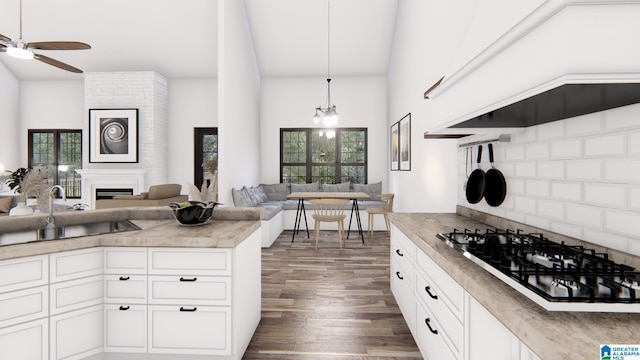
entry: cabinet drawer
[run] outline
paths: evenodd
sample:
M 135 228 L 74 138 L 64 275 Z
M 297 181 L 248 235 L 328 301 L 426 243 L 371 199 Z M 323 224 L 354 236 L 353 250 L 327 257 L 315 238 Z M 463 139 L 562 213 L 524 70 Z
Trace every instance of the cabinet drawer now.
M 0 293 L 28 288 L 36 286 L 44 285 L 48 283 L 48 255 L 43 255 L 16 259 L 0 261 Z
M 181 276 L 187 274 L 210 275 L 231 275 L 231 249 L 204 249 L 200 248 L 186 249 L 170 249 L 156 248 L 148 250 L 149 258 L 148 262 L 149 268 L 149 274 L 164 275 L 177 275 Z
M 417 251 L 416 264 L 416 269 L 421 272 L 425 278 L 431 280 L 428 285 L 438 289 L 438 295 L 444 303 L 455 315 L 459 321 L 463 321 L 464 317 L 464 300 L 465 292 L 463 288 L 430 258 L 423 251 Z
M 416 247 L 414 243 L 403 233 L 394 226 L 392 224 L 391 231 L 391 239 L 392 243 L 391 252 L 396 254 L 396 256 L 400 256 L 397 251 L 398 249 L 402 253 L 402 257 L 406 259 L 408 263 L 413 264 L 414 262 L 416 251 Z
M 147 276 L 143 275 L 104 275 L 104 287 L 105 303 L 121 303 L 142 304 L 146 304 L 147 300 Z
M 422 354 L 425 359 L 450 360 L 460 360 L 464 357 L 457 357 L 451 350 L 442 336 L 441 324 L 443 324 L 431 314 L 418 301 L 416 304 L 416 333 L 415 340 Z
M 227 277 L 187 276 L 149 276 L 148 283 L 149 304 L 201 305 L 231 305 L 231 278 Z
M 44 317 L 48 315 L 48 286 L 39 286 L 39 287 L 2 294 L 0 294 L 0 328 Z
M 91 249 L 87 249 L 58 253 L 50 255 L 50 279 L 51 283 L 69 280 L 78 278 L 102 274 L 104 270 L 103 248 Z
M 105 307 L 105 352 L 147 353 L 147 305 L 119 305 L 107 304 Z
M 68 360 L 76 360 L 85 359 L 92 355 L 98 354 L 102 352 L 104 347 L 104 310 L 102 305 L 99 305 L 50 317 L 49 326 L 50 324 L 50 353 L 49 360 L 56 360 L 61 359 Z
M 103 275 L 96 276 L 69 281 L 53 284 L 50 285 L 50 298 L 51 314 L 57 314 L 93 305 L 102 304 L 104 295 Z
M 104 256 L 105 274 L 132 274 L 141 275 L 147 273 L 147 252 L 146 248 L 119 248 L 104 248 Z
M 151 306 L 147 307 L 149 312 L 148 320 L 149 336 L 148 342 L 150 353 L 194 354 L 208 355 L 231 355 L 231 311 L 229 307 L 213 307 L 203 306 L 191 307 L 169 306 Z
M 414 331 L 415 327 L 414 305 L 415 301 L 411 282 L 409 282 L 410 277 L 404 274 L 396 261 L 391 261 L 390 288 L 399 307 L 412 334 L 415 335 Z
M 464 329 L 463 324 L 449 308 L 445 304 L 441 295 L 441 290 L 433 285 L 433 281 L 418 272 L 416 278 L 416 285 L 417 303 L 423 306 L 432 318 L 439 323 L 439 333 L 457 357 L 462 358 L 464 346 Z M 425 320 L 417 316 L 417 326 L 421 326 Z M 429 286 L 429 292 L 426 291 Z
M 0 329 L 0 353 L 3 359 L 38 360 L 48 359 L 48 349 L 49 327 L 48 320 L 46 318 L 18 325 Z

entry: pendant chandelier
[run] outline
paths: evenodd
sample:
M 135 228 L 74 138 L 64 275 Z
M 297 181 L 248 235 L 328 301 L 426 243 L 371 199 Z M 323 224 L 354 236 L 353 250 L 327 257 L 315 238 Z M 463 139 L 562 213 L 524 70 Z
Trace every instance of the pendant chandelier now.
M 327 57 L 327 100 L 326 107 L 319 106 L 315 108 L 315 114 L 313 118 L 315 124 L 319 124 L 321 119 L 323 124 L 328 127 L 332 127 L 337 125 L 338 119 L 338 114 L 336 110 L 336 106 L 331 103 L 330 86 L 331 81 L 330 70 L 330 3 L 328 0 L 327 6 L 328 10 L 328 14 L 327 18 L 328 26 Z

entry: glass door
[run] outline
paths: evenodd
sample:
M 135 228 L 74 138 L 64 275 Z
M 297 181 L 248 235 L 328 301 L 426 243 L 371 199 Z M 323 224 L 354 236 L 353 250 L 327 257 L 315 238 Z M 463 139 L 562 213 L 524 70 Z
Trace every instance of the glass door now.
M 194 166 L 194 183 L 198 188 L 202 188 L 203 183 L 207 182 L 204 186 L 209 187 L 217 174 L 218 144 L 218 128 L 194 128 L 195 144 L 194 157 L 195 161 Z

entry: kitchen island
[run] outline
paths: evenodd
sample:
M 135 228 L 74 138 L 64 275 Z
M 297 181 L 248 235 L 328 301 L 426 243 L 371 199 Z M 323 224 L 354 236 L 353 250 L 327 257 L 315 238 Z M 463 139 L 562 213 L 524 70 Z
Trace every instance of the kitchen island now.
M 424 321 L 420 316 L 423 307 L 425 312 L 444 312 L 443 320 L 451 318 L 459 323 L 459 329 L 449 331 L 448 338 L 437 343 L 450 349 L 445 351 L 453 358 L 478 359 L 490 358 L 498 359 L 490 345 L 495 343 L 492 338 L 502 339 L 490 322 L 495 321 L 498 327 L 503 327 L 517 339 L 519 344 L 500 342 L 502 347 L 511 347 L 511 349 L 496 349 L 508 353 L 505 358 L 516 359 L 529 359 L 538 357 L 542 359 L 581 359 L 596 358 L 600 353 L 600 344 L 639 344 L 640 314 L 633 313 L 577 312 L 549 312 L 508 285 L 484 270 L 436 237 L 436 233 L 451 232 L 455 228 L 485 229 L 489 226 L 484 222 L 456 214 L 410 214 L 394 213 L 389 215 L 396 232 L 395 238 L 406 238 L 408 243 L 394 249 L 394 235 L 392 231 L 392 262 L 397 250 L 403 259 L 397 267 L 397 273 L 392 273 L 392 288 L 407 322 L 415 322 L 409 326 L 418 344 L 436 331 L 432 318 Z M 415 283 L 420 284 L 420 274 L 435 279 L 442 278 L 451 279 L 456 282 L 445 283 L 450 288 L 460 287 L 467 296 L 456 303 L 457 293 L 444 286 L 440 291 L 454 293 L 449 303 L 446 294 L 439 294 L 445 305 L 452 303 L 457 306 L 422 306 L 423 300 L 407 305 L 407 297 L 415 296 L 423 289 L 417 284 L 414 291 L 400 287 L 394 288 L 394 276 L 409 278 L 405 274 L 411 271 L 415 273 Z M 424 262 L 433 262 L 437 266 L 430 271 L 414 270 L 402 263 L 411 246 L 415 246 L 415 267 L 428 269 Z M 451 322 L 441 321 L 439 335 L 446 334 Z M 488 314 L 475 321 L 473 316 L 479 312 Z M 425 321 L 429 327 L 423 333 L 420 329 L 425 326 Z M 426 344 L 435 344 L 427 338 Z M 431 288 L 429 295 L 436 296 Z M 445 275 L 436 274 L 441 269 Z M 392 264 L 392 272 L 396 270 Z
M 138 226 L 140 230 L 0 246 L 0 308 L 14 310 L 0 312 L 0 341 L 3 357 L 19 359 L 129 359 L 174 358 L 241 359 L 244 352 L 260 320 L 261 298 L 260 233 L 260 213 L 251 209 L 217 208 L 213 218 L 203 225 L 190 227 L 181 226 L 174 220 L 169 207 L 159 207 L 55 213 L 56 226 L 103 221 L 129 220 Z M 35 215 L 0 219 L 0 233 L 43 227 L 44 215 Z

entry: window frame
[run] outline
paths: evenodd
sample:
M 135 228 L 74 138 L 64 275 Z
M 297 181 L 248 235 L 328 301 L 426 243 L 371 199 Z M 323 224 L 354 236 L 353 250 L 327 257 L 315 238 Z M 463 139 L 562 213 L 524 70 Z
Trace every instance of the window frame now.
M 204 172 L 202 165 L 204 161 L 204 155 L 202 151 L 203 145 L 204 136 L 209 135 L 216 135 L 218 139 L 218 152 L 216 152 L 216 156 L 219 151 L 219 136 L 218 127 L 194 127 L 194 185 L 199 188 L 201 188 L 203 184 L 203 180 Z
M 326 163 L 314 163 L 312 160 L 312 133 L 315 131 L 335 131 L 336 144 L 334 165 L 335 167 L 334 183 L 340 183 L 342 180 L 342 166 L 364 166 L 364 184 L 368 183 L 368 128 L 360 127 L 355 127 L 328 129 L 318 127 L 314 128 L 280 128 L 280 159 L 279 163 L 280 171 L 280 182 L 284 182 L 284 166 L 305 166 L 305 175 L 306 183 L 311 183 L 313 178 L 312 170 L 313 166 L 326 165 Z M 348 131 L 360 131 L 364 133 L 364 163 L 341 163 L 342 153 L 342 146 L 341 133 Z M 306 163 L 284 163 L 284 132 L 305 132 L 307 137 L 306 144 Z

